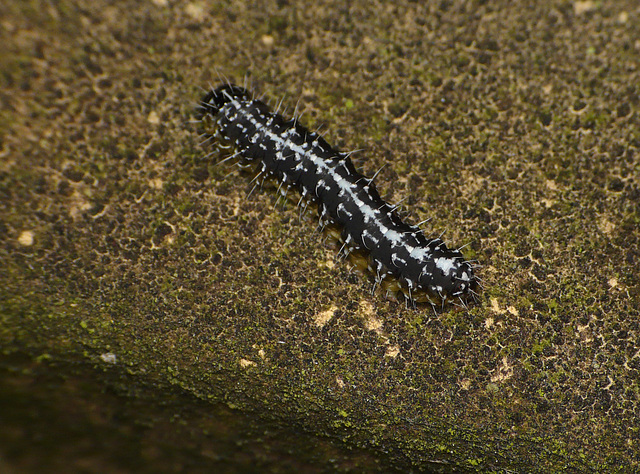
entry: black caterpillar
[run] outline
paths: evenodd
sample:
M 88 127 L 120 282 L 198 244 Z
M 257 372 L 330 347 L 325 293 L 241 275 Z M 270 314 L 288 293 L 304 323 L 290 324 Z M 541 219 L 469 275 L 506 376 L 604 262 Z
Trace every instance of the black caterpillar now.
M 317 203 L 322 224 L 333 224 L 341 229 L 339 236 L 348 253 L 365 256 L 364 264 L 375 276 L 374 289 L 382 283 L 390 294 L 401 290 L 408 302 L 427 301 L 433 303 L 432 297 L 444 303 L 448 298 L 457 298 L 463 303 L 470 294 L 474 298 L 478 282 L 471 263 L 465 260 L 460 251 L 448 248 L 440 238 L 427 238 L 419 228 L 402 221 L 395 209 L 381 198 L 372 179 L 365 177 L 356 170 L 348 154 L 335 150 L 317 133 L 308 131 L 294 119 L 287 120 L 277 113 L 272 112 L 266 104 L 256 99 L 244 88 L 228 84 L 207 92 L 197 109 L 197 117 L 207 141 L 234 147 L 236 152 L 228 158 L 239 156 L 246 162 L 257 162 L 260 166 L 260 175 L 271 176 L 280 182 L 284 192 L 294 186 L 301 192 L 301 199 Z

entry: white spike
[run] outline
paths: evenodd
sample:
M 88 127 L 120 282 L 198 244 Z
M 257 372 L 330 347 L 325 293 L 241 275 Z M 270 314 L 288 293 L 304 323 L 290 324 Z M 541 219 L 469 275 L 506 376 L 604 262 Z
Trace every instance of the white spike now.
M 369 183 L 373 182 L 380 172 L 385 168 L 386 164 L 383 164 L 373 176 L 373 177 L 369 179 Z

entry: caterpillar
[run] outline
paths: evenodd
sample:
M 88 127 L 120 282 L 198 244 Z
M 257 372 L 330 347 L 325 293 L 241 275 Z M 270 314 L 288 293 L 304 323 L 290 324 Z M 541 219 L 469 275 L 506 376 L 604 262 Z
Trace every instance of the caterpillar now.
M 280 183 L 279 189 L 284 196 L 291 187 L 300 191 L 300 202 L 317 204 L 321 226 L 331 224 L 346 253 L 361 267 L 365 267 L 374 277 L 373 290 L 381 286 L 387 290 L 387 295 L 396 296 L 401 293 L 407 303 L 428 302 L 435 308 L 434 300 L 444 305 L 446 300 L 456 298 L 464 305 L 469 296 L 475 300 L 478 279 L 474 272 L 474 265 L 465 259 L 459 249 L 450 249 L 439 237 L 427 238 L 417 225 L 409 225 L 402 220 L 394 207 L 382 199 L 373 181 L 357 171 L 348 153 L 338 151 L 331 147 L 322 136 L 303 127 L 296 118 L 286 119 L 242 87 L 227 83 L 207 92 L 197 107 L 196 120 L 200 125 L 204 142 L 214 143 L 214 148 L 233 148 L 235 152 L 225 159 L 237 158 L 245 165 L 257 164 L 258 174 L 254 179 L 272 177 Z

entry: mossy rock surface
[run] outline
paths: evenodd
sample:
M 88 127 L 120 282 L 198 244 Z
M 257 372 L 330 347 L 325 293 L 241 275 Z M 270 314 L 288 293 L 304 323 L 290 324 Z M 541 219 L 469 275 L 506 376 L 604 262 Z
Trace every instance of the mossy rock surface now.
M 264 469 L 471 472 L 632 472 L 640 467 L 640 280 L 640 130 L 638 70 L 640 13 L 634 1 L 560 1 L 535 7 L 529 2 L 286 2 L 58 1 L 13 0 L 0 5 L 0 360 L 5 379 L 0 394 L 14 415 L 1 441 L 0 466 L 37 470 L 72 458 L 78 471 L 89 465 L 122 469 L 187 468 L 196 451 L 203 466 L 219 466 L 228 444 L 207 452 L 207 435 L 239 432 Z M 413 222 L 431 217 L 427 233 L 440 234 L 479 263 L 484 289 L 477 304 L 436 314 L 427 306 L 414 311 L 370 292 L 371 283 L 334 258 L 336 248 L 317 233 L 314 215 L 301 218 L 293 205 L 274 207 L 275 193 L 269 187 L 246 198 L 251 175 L 206 157 L 191 119 L 203 89 L 220 82 L 219 76 L 251 83 L 255 90 L 300 111 L 308 128 L 323 127 L 328 141 L 342 150 L 362 149 L 355 162 L 370 175 L 385 164 L 376 182 L 390 202 L 402 200 Z M 66 419 L 72 399 L 80 434 L 114 451 L 131 450 L 116 465 L 81 453 L 67 442 L 64 459 L 42 448 L 29 458 L 29 434 L 55 429 L 29 415 L 29 403 L 48 411 L 51 420 Z M 103 400 L 110 417 L 125 412 L 123 427 L 104 430 L 91 399 Z M 143 439 L 136 427 L 152 425 L 183 436 Z M 231 472 L 247 466 L 239 455 L 224 468 Z M 206 424 L 207 413 L 231 420 L 228 424 Z M 295 433 L 321 447 L 313 453 Z

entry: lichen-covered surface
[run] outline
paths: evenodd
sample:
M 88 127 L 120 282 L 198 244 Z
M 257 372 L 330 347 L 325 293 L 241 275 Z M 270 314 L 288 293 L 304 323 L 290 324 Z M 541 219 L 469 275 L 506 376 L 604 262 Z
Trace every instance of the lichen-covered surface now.
M 331 443 L 333 447 L 299 455 L 318 469 L 549 472 L 630 472 L 640 468 L 640 309 L 640 118 L 639 114 L 640 10 L 634 1 L 559 1 L 536 8 L 529 2 L 304 2 L 45 1 L 13 0 L 0 5 L 0 363 L 12 382 L 2 384 L 2 404 L 14 414 L 3 437 L 0 467 L 38 470 L 57 460 L 29 450 L 37 430 L 52 431 L 55 424 L 37 424 L 25 406 L 42 406 L 42 387 L 53 390 L 49 408 L 62 420 L 67 397 L 74 399 L 87 431 L 98 428 L 90 400 L 116 377 L 119 396 L 104 395 L 106 403 L 127 403 L 125 427 L 156 420 L 169 432 L 193 422 L 189 436 L 170 438 L 176 462 L 207 451 L 198 433 L 229 429 L 204 423 L 209 402 L 213 418 L 222 405 L 253 420 L 251 450 L 274 446 L 261 426 L 288 428 Z M 440 233 L 480 263 L 484 289 L 479 302 L 468 310 L 454 307 L 436 316 L 428 306 L 415 311 L 368 292 L 371 283 L 334 260 L 335 248 L 316 232 L 313 214 L 300 220 L 293 205 L 274 207 L 273 189 L 246 196 L 251 175 L 205 158 L 189 118 L 204 86 L 220 82 L 217 72 L 240 82 L 246 76 L 257 90 L 303 112 L 303 122 L 311 128 L 322 125 L 329 142 L 345 150 L 363 148 L 358 163 L 370 174 L 386 163 L 377 183 L 391 202 L 403 199 L 414 222 L 431 217 L 429 233 Z M 136 430 L 107 430 L 86 435 L 104 450 L 136 441 Z M 172 410 L 145 413 L 143 400 L 174 400 L 176 389 L 183 395 Z M 120 468 L 139 469 L 146 456 L 134 450 Z M 59 436 L 66 458 L 74 459 L 73 437 Z M 38 384 L 33 373 L 79 383 Z M 356 449 L 352 462 L 334 463 L 344 449 Z M 293 442 L 286 456 L 295 459 L 302 444 Z M 214 467 L 220 458 L 201 456 Z

